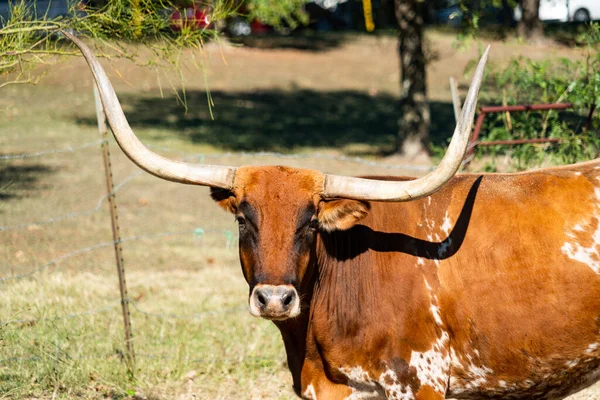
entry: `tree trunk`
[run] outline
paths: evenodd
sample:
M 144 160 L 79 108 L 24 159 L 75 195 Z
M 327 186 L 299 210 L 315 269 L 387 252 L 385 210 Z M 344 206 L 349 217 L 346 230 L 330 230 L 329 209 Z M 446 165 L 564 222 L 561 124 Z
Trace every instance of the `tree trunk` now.
M 522 17 L 517 26 L 517 32 L 519 36 L 530 41 L 537 41 L 543 37 L 543 27 L 539 17 L 540 0 L 520 0 L 520 4 L 522 12 Z
M 401 74 L 400 81 L 401 91 L 398 146 L 399 153 L 412 157 L 429 154 L 429 138 L 430 112 L 426 94 L 426 81 L 425 58 L 423 50 L 423 37 L 425 2 L 416 0 L 395 0 L 395 11 L 399 29 L 398 49 L 399 53 Z

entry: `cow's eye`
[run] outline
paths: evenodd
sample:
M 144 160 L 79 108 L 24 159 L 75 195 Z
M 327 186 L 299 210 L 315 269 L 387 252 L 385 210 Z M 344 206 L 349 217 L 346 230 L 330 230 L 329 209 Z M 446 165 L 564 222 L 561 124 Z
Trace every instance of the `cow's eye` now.
M 309 224 L 309 228 L 313 230 L 317 230 L 319 227 L 319 221 L 316 219 L 312 219 Z
M 242 226 L 246 224 L 246 221 L 244 217 L 242 216 L 236 216 L 236 220 L 239 225 Z

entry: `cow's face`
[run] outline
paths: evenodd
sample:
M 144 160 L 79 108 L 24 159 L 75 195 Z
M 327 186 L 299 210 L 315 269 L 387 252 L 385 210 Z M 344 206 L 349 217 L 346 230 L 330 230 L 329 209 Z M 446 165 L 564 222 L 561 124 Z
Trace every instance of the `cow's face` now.
M 213 189 L 210 194 L 220 206 L 234 214 L 239 226 L 239 248 L 242 271 L 250 287 L 249 304 L 251 314 L 273 320 L 283 320 L 298 316 L 301 311 L 300 287 L 314 261 L 315 248 L 319 231 L 347 230 L 369 213 L 370 203 L 352 200 L 322 200 L 320 194 L 323 184 L 323 176 L 319 172 L 281 167 L 244 167 L 237 170 L 233 191 Z

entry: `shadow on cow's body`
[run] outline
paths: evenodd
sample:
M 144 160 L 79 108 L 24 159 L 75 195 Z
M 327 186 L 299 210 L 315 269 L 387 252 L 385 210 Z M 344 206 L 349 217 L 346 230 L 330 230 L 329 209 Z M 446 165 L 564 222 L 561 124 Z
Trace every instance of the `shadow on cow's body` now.
M 483 177 L 481 176 L 474 181 L 455 224 L 449 234 L 447 234 L 443 241 L 436 242 L 407 235 L 402 233 L 375 231 L 368 226 L 357 224 L 352 228 L 345 231 L 338 231 L 333 234 L 323 233 L 321 237 L 328 254 L 341 261 L 351 259 L 366 251 L 387 252 L 399 252 L 427 259 L 443 260 L 454 255 L 461 245 L 465 237 L 479 185 Z M 393 178 L 388 177 L 371 177 L 372 179 L 399 180 L 406 179 L 402 177 Z M 336 242 L 353 244 L 347 248 L 336 246 Z

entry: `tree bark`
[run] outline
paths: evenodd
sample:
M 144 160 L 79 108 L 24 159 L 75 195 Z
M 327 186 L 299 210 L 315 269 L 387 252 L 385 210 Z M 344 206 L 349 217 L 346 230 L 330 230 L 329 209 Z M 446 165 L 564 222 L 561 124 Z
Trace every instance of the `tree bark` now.
M 401 74 L 400 81 L 401 90 L 398 144 L 397 149 L 399 153 L 411 157 L 429 154 L 429 137 L 430 113 L 426 90 L 426 81 L 425 58 L 423 48 L 423 37 L 425 2 L 416 0 L 395 0 L 395 10 L 399 31 L 398 50 L 399 54 Z
M 543 36 L 543 27 L 539 17 L 540 0 L 520 0 L 520 4 L 522 12 L 522 16 L 517 26 L 517 32 L 519 36 L 530 41 L 535 41 L 541 39 Z

